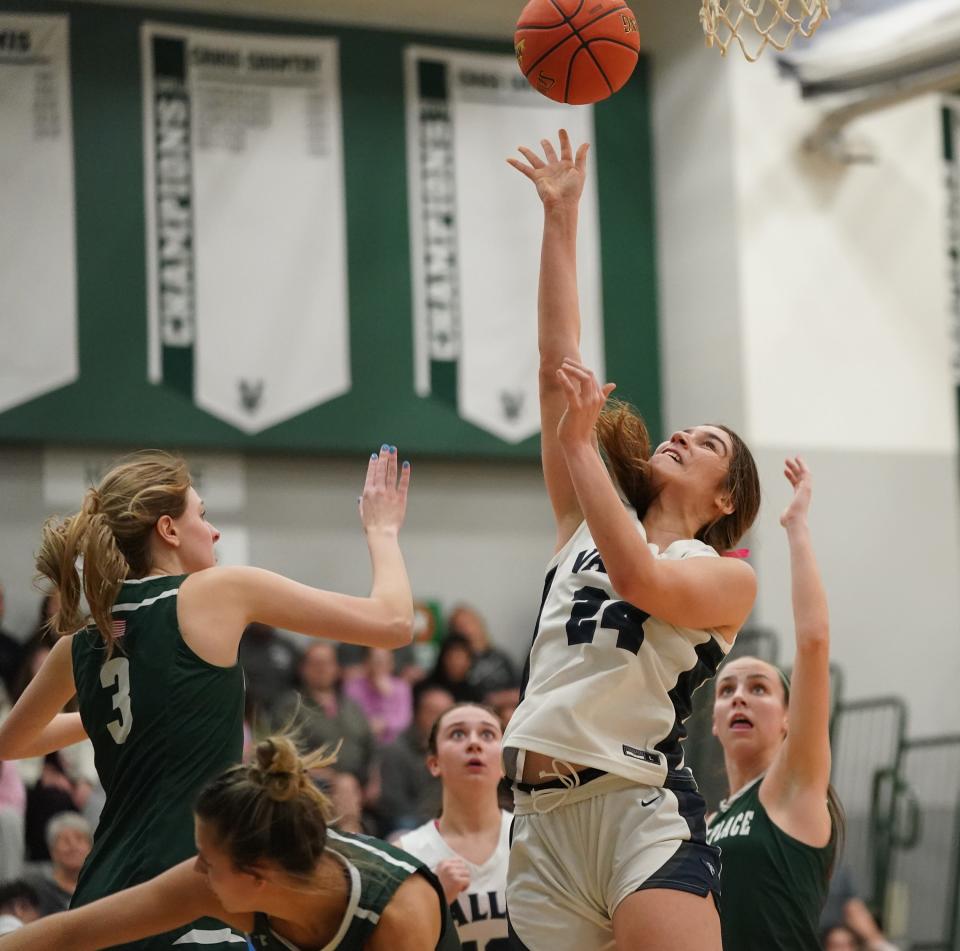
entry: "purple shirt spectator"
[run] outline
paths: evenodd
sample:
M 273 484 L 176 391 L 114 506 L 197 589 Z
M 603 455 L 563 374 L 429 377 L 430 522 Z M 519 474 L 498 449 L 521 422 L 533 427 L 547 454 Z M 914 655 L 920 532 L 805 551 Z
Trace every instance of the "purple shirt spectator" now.
M 393 676 L 394 657 L 391 651 L 379 648 L 370 648 L 365 658 L 363 675 L 347 682 L 344 686 L 344 694 L 356 703 L 365 714 L 378 743 L 382 745 L 390 743 L 412 723 L 412 694 L 410 685 L 400 678 Z

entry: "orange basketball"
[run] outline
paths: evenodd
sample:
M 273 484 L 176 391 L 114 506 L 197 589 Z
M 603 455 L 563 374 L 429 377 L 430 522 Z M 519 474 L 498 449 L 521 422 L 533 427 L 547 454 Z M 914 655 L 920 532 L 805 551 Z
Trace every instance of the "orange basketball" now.
M 536 90 L 551 99 L 571 104 L 584 104 L 597 102 L 613 94 L 627 82 L 637 63 L 640 41 L 636 18 L 622 0 L 529 0 L 518 21 L 515 36 L 515 50 L 521 71 Z

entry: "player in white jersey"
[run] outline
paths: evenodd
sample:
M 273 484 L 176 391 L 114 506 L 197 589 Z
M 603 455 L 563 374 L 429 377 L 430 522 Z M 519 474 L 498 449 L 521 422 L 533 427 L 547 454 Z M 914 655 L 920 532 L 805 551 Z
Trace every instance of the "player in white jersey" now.
M 586 167 L 586 144 L 574 156 L 567 133 L 560 131 L 560 155 L 543 139 L 543 156 L 521 147 L 525 161 L 507 160 L 534 183 L 545 210 L 538 317 L 543 470 L 558 529 L 555 558 L 549 563 L 521 701 L 504 737 L 504 761 L 515 788 L 516 807 L 507 891 L 510 926 L 516 947 L 535 949 L 629 949 L 633 951 L 720 951 L 718 851 L 705 843 L 705 805 L 683 760 L 681 741 L 693 691 L 713 674 L 754 605 L 756 577 L 744 560 L 723 557 L 751 525 L 759 506 L 759 481 L 750 452 L 731 429 L 706 424 L 676 432 L 652 454 L 644 421 L 623 404 L 604 409 L 614 384 L 601 386 L 580 360 L 575 227 Z
M 422 861 L 436 874 L 444 889 L 464 951 L 505 951 L 509 946 L 505 894 L 509 853 L 509 837 L 512 815 L 500 809 L 497 791 L 502 772 L 500 762 L 502 731 L 499 720 L 489 707 L 462 702 L 441 715 L 433 725 L 428 744 L 428 769 L 442 780 L 443 802 L 441 816 L 400 837 L 397 846 Z

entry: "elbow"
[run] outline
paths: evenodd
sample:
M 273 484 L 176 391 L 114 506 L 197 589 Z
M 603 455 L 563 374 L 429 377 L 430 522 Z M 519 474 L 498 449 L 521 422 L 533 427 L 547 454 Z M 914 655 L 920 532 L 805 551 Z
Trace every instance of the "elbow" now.
M 384 646 L 390 649 L 396 649 L 410 645 L 413 641 L 414 627 L 412 611 L 407 613 L 393 617 L 387 620 L 384 632 Z
M 830 644 L 829 626 L 825 624 L 801 628 L 797 628 L 796 636 L 796 651 L 812 657 L 829 656 Z

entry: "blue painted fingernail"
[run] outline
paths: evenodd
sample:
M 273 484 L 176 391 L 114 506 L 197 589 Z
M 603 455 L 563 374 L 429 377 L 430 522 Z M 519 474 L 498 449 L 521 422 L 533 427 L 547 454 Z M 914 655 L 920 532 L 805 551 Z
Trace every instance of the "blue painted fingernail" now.
M 378 458 L 378 454 L 376 453 L 372 453 L 370 458 L 371 460 L 372 461 L 377 459 Z
M 397 447 L 395 446 L 390 446 L 390 453 L 394 455 L 397 451 Z
M 388 444 L 383 444 L 381 447 L 381 451 L 386 451 L 390 448 Z
M 404 461 L 402 465 L 403 469 L 409 469 L 410 467 L 410 462 L 408 461 Z

